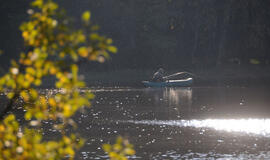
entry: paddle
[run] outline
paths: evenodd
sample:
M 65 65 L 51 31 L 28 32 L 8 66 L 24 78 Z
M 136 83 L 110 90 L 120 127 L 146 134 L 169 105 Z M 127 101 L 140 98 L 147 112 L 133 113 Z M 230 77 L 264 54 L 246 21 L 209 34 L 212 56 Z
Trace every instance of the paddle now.
M 188 72 L 178 72 L 171 75 L 162 77 L 164 78 L 162 79 L 168 79 L 175 76 L 183 74 L 188 74 L 193 76 L 197 76 L 193 74 Z

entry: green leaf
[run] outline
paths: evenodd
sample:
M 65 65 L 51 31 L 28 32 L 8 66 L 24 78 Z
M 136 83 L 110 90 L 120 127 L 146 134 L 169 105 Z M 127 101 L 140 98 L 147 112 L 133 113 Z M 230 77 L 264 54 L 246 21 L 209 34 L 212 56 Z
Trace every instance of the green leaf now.
M 257 65 L 260 64 L 260 61 L 256 59 L 252 58 L 251 60 L 250 58 L 250 63 L 253 64 Z

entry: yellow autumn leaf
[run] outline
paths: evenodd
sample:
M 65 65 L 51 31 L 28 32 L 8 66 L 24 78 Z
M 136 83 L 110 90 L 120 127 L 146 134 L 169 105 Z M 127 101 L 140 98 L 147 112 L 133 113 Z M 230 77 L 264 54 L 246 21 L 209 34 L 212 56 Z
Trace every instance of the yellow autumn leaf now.
M 110 152 L 109 154 L 110 158 L 114 158 L 118 157 L 118 154 L 115 152 Z
M 36 86 L 40 86 L 42 82 L 40 79 L 36 79 L 34 82 L 34 83 Z
M 46 105 L 47 103 L 46 98 L 44 96 L 40 96 L 40 104 L 42 105 Z
M 114 46 L 108 46 L 107 49 L 109 52 L 116 53 L 117 52 L 117 48 Z
M 31 97 L 35 99 L 38 97 L 38 94 L 36 90 L 34 89 L 30 89 L 29 94 L 30 92 Z
M 0 125 L 0 132 L 1 132 L 5 131 L 5 127 L 2 125 Z
M 113 42 L 111 38 L 108 38 L 106 41 L 107 44 L 112 44 L 112 42 Z
M 113 146 L 113 150 L 119 152 L 121 149 L 122 151 L 122 145 L 120 144 L 114 144 Z
M 26 72 L 32 75 L 35 75 L 35 71 L 34 68 L 30 67 L 27 67 L 26 70 Z
M 90 19 L 91 15 L 92 14 L 88 11 L 85 11 L 82 15 L 82 20 L 86 23 L 88 23 Z
M 86 47 L 80 47 L 78 50 L 78 54 L 82 57 L 87 57 L 88 55 L 88 51 Z
M 44 118 L 44 116 L 43 112 L 39 111 L 40 112 L 36 112 L 34 116 L 36 117 L 34 118 L 40 119 Z
M 29 97 L 30 98 L 28 93 L 26 91 L 22 91 L 20 94 L 20 96 L 25 100 L 23 101 L 27 101 L 25 102 L 29 101 Z
M 134 155 L 135 154 L 135 150 L 134 150 L 130 148 L 126 148 L 124 151 L 125 154 L 128 155 Z
M 41 7 L 43 4 L 43 0 L 36 0 L 30 4 L 35 7 L 36 6 L 37 7 Z
M 65 147 L 65 153 L 71 156 L 72 157 L 73 157 L 75 153 L 73 149 L 71 147 L 67 147 L 66 149 Z
M 10 99 L 12 99 L 14 96 L 15 95 L 14 92 L 11 92 L 7 94 L 7 97 Z
M 55 67 L 51 67 L 49 70 L 50 74 L 54 75 L 55 74 L 57 73 L 57 69 Z
M 49 105 L 55 107 L 57 105 L 55 100 L 53 98 L 49 98 L 48 103 L 49 101 Z
M 103 146 L 102 146 L 104 151 L 108 153 L 111 151 L 111 145 L 107 144 L 103 144 Z
M 26 41 L 29 37 L 29 32 L 25 31 L 23 33 L 22 31 L 22 36 Z

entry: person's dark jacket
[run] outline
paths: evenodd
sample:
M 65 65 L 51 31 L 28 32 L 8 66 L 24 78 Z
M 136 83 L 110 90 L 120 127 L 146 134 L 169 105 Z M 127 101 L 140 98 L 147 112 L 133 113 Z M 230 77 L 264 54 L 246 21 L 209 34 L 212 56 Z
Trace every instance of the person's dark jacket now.
M 164 71 L 160 70 L 156 72 L 155 72 L 152 78 L 152 81 L 155 82 L 162 82 L 166 80 L 162 77 L 164 77 L 163 72 Z

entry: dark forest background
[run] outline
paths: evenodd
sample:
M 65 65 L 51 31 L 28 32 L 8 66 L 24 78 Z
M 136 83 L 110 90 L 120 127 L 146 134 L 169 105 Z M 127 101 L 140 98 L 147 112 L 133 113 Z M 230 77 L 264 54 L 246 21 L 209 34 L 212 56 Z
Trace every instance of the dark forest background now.
M 116 55 L 113 55 L 109 61 L 101 65 L 97 63 L 86 64 L 82 64 L 84 71 L 114 71 L 126 69 L 137 70 L 154 70 L 159 67 L 163 67 L 167 70 L 190 70 L 194 71 L 203 69 L 207 72 L 214 68 L 222 68 L 231 67 L 232 72 L 235 67 L 240 67 L 250 71 L 251 67 L 269 68 L 270 58 L 269 50 L 270 48 L 270 0 L 158 0 L 58 0 L 59 4 L 65 7 L 69 15 L 74 17 L 74 22 L 79 21 L 81 12 L 89 9 L 92 13 L 92 21 L 101 26 L 101 32 L 105 35 L 112 38 L 119 51 Z M 19 24 L 27 18 L 27 9 L 30 1 L 12 0 L 7 1 L 1 1 L 0 10 L 0 31 L 1 35 L 0 40 L 0 47 L 4 53 L 0 58 L 1 66 L 2 70 L 6 68 L 11 57 L 15 59 L 22 49 L 22 42 L 18 28 Z M 262 74 L 270 75 L 264 71 Z

